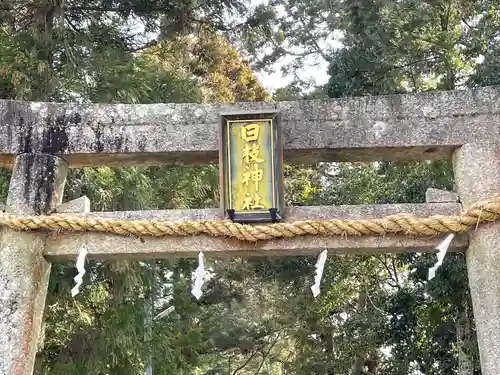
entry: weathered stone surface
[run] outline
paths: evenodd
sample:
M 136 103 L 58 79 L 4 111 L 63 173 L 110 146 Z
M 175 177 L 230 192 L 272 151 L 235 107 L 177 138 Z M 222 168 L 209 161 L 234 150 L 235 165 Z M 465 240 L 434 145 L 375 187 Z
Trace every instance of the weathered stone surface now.
M 362 253 L 373 252 L 406 252 L 410 251 L 427 252 L 434 252 L 436 247 L 442 240 L 443 235 L 435 238 L 410 238 L 406 236 L 354 237 L 345 238 L 335 237 L 305 236 L 289 240 L 277 240 L 261 242 L 255 244 L 236 240 L 205 236 L 153 238 L 147 237 L 141 239 L 107 234 L 72 233 L 61 236 L 49 236 L 46 243 L 45 256 L 50 259 L 74 259 L 80 247 L 84 244 L 88 248 L 90 258 L 103 259 L 116 257 L 129 258 L 196 257 L 200 250 L 210 256 L 230 257 L 235 256 L 278 256 L 315 255 L 324 249 L 328 249 L 332 252 Z M 307 219 L 348 218 L 372 218 L 401 213 L 413 214 L 418 216 L 441 215 L 458 215 L 462 207 L 456 203 L 441 203 L 437 204 L 374 205 L 360 206 L 341 206 L 291 207 L 287 209 L 286 217 L 289 222 Z M 102 212 L 85 215 L 90 217 L 97 216 L 121 219 L 149 219 L 177 221 L 182 220 L 214 220 L 221 219 L 221 211 L 214 209 L 199 210 L 138 211 L 122 212 Z M 462 251 L 467 247 L 466 235 L 459 235 L 452 244 L 451 251 Z
M 473 305 L 481 363 L 482 375 L 497 375 L 499 371 L 500 357 L 500 222 L 495 222 L 479 226 L 476 231 L 471 232 L 469 239 L 470 243 L 466 254 L 467 260 L 469 283 Z M 488 143 L 481 144 L 469 144 L 456 151 L 454 158 L 455 177 L 461 202 L 464 204 L 464 208 L 477 201 L 497 196 L 500 191 L 500 165 L 499 144 Z M 490 139 L 495 140 L 495 134 Z
M 40 332 L 49 275 L 50 265 L 43 257 L 44 235 L 32 232 L 19 232 L 4 228 L 1 233 L 0 248 L 0 375 L 32 375 L 38 339 Z M 67 164 L 60 158 L 48 155 L 23 154 L 17 157 L 14 167 L 6 207 L 8 212 L 16 214 L 29 215 L 48 213 L 60 203 L 67 171 Z
M 428 188 L 426 191 L 426 202 L 429 203 L 435 203 L 454 202 L 458 202 L 458 195 L 456 192 L 439 189 L 432 188 Z
M 387 159 L 430 159 L 447 156 L 458 146 L 497 134 L 500 127 L 500 87 L 491 87 L 462 91 L 365 97 L 343 99 L 269 103 L 246 103 L 211 105 L 192 104 L 112 105 L 99 104 L 88 106 L 65 104 L 0 101 L 0 147 L 0 164 L 7 164 L 13 161 L 13 155 L 23 152 L 37 152 L 61 155 L 74 167 L 108 164 L 144 164 L 148 165 L 173 164 L 212 163 L 217 162 L 218 115 L 222 112 L 245 110 L 280 109 L 282 112 L 285 162 L 290 163 L 313 163 L 319 161 L 345 161 Z
M 90 212 L 90 206 L 91 208 L 89 197 L 83 196 L 78 198 L 61 204 L 56 207 L 55 211 L 58 213 L 85 213 Z

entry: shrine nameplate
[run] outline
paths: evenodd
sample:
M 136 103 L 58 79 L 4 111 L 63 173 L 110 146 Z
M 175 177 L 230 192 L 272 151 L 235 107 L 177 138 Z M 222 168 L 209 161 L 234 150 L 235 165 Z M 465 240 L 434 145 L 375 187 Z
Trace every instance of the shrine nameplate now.
M 282 218 L 283 210 L 283 177 L 282 144 L 279 112 L 247 112 L 241 113 L 221 114 L 219 141 L 219 156 L 221 183 L 221 206 L 224 210 L 225 216 L 236 222 L 267 222 L 278 221 Z

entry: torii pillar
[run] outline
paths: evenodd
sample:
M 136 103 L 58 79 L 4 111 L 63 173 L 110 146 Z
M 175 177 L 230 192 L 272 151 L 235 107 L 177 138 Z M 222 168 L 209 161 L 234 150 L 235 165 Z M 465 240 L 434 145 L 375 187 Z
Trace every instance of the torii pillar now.
M 473 306 L 481 364 L 482 375 L 498 375 L 500 367 L 500 221 L 479 225 L 477 230 L 472 229 L 469 235 L 469 245 L 466 255 L 469 282 Z M 500 195 L 500 148 L 495 144 L 482 142 L 478 144 L 466 144 L 455 151 L 453 160 L 454 164 L 455 179 L 460 199 L 465 208 L 475 202 Z
M 50 272 L 50 263 L 44 259 L 43 252 L 46 234 L 38 232 L 22 232 L 5 228 L 1 230 L 0 253 L 0 375 L 29 375 L 33 373 L 34 362 L 39 340 Z M 47 214 L 61 202 L 68 169 L 67 163 L 61 158 L 47 154 L 26 153 L 17 156 L 14 164 L 7 201 L 6 212 L 19 215 L 36 215 Z

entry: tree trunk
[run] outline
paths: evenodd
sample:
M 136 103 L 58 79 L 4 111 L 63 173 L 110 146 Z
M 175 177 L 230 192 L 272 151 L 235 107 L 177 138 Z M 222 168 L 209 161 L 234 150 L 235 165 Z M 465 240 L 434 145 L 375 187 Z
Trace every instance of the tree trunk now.
M 359 355 L 356 359 L 352 367 L 351 371 L 351 375 L 362 375 L 362 374 L 364 367 L 365 360 L 363 356 Z
M 33 375 L 42 375 L 44 374 L 43 361 L 43 351 L 41 351 L 36 354 Z
M 367 367 L 367 372 L 371 375 L 378 375 L 378 368 L 380 359 L 378 353 L 376 349 L 372 349 L 370 355 L 365 363 Z M 404 373 L 407 374 L 407 373 L 408 372 Z
M 350 375 L 362 375 L 363 370 L 365 365 L 365 360 L 366 354 L 360 351 L 355 359 L 354 363 L 352 367 Z M 367 297 L 366 291 L 362 290 L 364 291 L 360 291 L 356 308 L 358 314 L 362 314 L 366 307 Z
M 473 375 L 474 371 L 473 360 L 471 354 L 472 335 L 471 326 L 471 322 L 469 316 L 469 308 L 468 301 L 465 299 L 463 303 L 463 309 L 459 310 L 457 316 L 456 328 L 458 359 L 458 375 Z
M 36 87 L 32 87 L 32 92 L 30 96 L 30 100 L 39 101 L 50 101 L 53 91 L 53 84 L 52 80 L 53 74 L 53 45 L 54 19 L 58 2 L 53 1 L 39 0 L 32 5 L 33 22 L 30 34 L 34 36 L 37 50 L 37 68 L 39 77 L 35 82 Z

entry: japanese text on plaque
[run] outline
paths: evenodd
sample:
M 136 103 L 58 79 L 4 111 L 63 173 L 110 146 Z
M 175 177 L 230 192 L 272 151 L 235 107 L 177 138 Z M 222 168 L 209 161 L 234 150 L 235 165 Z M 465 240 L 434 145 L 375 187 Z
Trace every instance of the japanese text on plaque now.
M 251 211 L 271 208 L 273 203 L 273 179 L 272 172 L 273 170 L 271 152 L 272 154 L 272 130 L 269 122 L 263 120 L 260 124 L 255 122 L 249 122 L 238 124 L 232 127 L 231 135 L 233 148 L 231 157 L 233 161 L 232 191 L 234 199 L 234 209 L 237 211 Z

